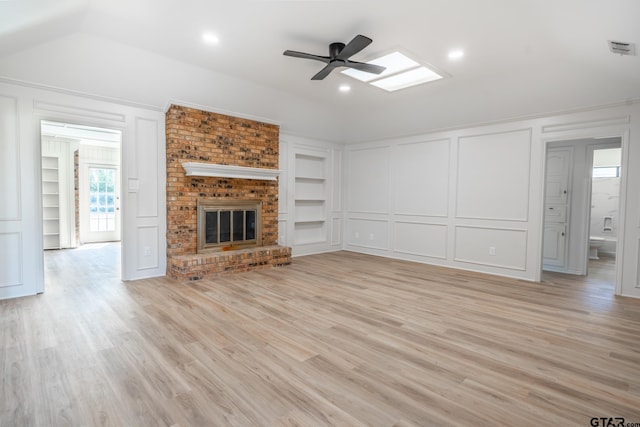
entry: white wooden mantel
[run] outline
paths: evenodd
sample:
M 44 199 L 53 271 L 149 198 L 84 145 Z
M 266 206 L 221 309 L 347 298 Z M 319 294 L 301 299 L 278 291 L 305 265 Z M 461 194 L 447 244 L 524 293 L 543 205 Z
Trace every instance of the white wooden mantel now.
M 281 172 L 280 170 L 259 168 L 246 167 L 227 165 L 193 162 L 184 162 L 182 164 L 187 176 L 204 176 L 211 177 L 234 178 L 246 179 L 269 180 L 276 180 Z

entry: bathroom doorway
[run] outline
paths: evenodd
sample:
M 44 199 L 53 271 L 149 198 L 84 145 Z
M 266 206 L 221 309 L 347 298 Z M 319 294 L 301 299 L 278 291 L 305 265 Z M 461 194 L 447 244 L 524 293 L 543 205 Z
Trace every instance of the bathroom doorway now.
M 620 201 L 621 167 L 621 147 L 619 143 L 595 145 L 589 145 L 591 163 L 590 191 L 588 272 L 596 267 L 615 263 L 616 256 Z
M 618 243 L 622 154 L 620 137 L 590 138 L 548 142 L 546 150 L 545 186 L 545 200 L 543 226 L 543 278 L 551 272 L 556 273 L 587 276 L 612 294 L 616 293 L 616 258 L 620 256 Z

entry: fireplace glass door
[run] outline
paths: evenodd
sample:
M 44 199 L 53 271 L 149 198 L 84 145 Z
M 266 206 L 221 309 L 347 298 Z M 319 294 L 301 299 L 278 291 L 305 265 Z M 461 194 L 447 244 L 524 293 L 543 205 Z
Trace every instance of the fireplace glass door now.
M 260 204 L 255 202 L 236 201 L 232 203 L 216 201 L 199 201 L 198 206 L 198 252 L 221 250 L 259 245 L 259 232 Z
M 256 210 L 220 210 L 216 211 L 205 211 L 205 240 L 206 244 L 214 244 L 231 242 L 235 243 L 255 241 L 256 231 Z

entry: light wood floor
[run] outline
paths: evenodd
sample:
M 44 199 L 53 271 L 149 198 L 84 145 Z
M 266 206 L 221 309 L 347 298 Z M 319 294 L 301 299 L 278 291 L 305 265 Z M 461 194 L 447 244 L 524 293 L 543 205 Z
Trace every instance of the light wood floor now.
M 589 426 L 591 417 L 625 417 L 626 422 L 640 422 L 640 300 L 613 297 L 612 287 L 596 275 L 588 279 L 545 273 L 545 283 L 532 283 L 344 252 L 295 258 L 291 267 L 241 274 L 184 285 L 164 278 L 122 283 L 108 265 L 118 262 L 118 245 L 107 245 L 98 258 L 84 250 L 48 253 L 47 293 L 39 296 L 0 302 L 0 426 L 110 425 L 115 426 L 399 426 Z

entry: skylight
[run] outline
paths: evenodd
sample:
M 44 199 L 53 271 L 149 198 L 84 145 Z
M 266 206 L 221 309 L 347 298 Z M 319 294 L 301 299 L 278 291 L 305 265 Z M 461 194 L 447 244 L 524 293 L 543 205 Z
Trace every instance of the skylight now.
M 353 69 L 345 69 L 342 73 L 359 80 L 370 84 L 388 91 L 394 91 L 440 79 L 444 77 L 425 66 L 401 53 L 397 51 L 366 62 L 371 64 L 380 65 L 386 67 L 385 71 L 378 75 Z

